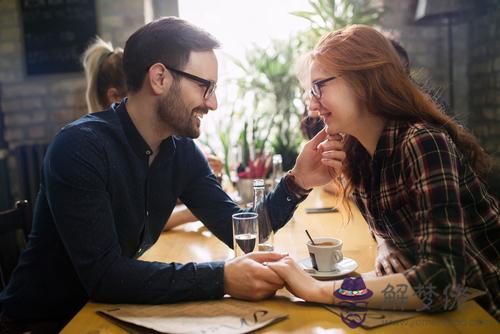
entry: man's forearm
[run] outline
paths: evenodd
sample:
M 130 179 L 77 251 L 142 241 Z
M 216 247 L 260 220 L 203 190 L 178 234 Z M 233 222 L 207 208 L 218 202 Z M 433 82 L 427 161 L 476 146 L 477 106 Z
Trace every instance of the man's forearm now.
M 223 297 L 224 293 L 224 262 L 192 263 L 181 264 L 177 263 L 171 263 L 149 262 L 121 257 L 114 262 L 103 276 L 99 284 L 89 291 L 89 298 L 98 302 L 119 303 L 154 304 L 194 300 L 215 299 Z

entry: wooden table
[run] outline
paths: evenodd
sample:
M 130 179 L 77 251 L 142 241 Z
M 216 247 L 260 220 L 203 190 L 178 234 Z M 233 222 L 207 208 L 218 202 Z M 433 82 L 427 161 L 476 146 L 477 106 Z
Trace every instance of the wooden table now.
M 347 214 L 341 210 L 343 214 L 337 213 L 305 214 L 304 207 L 318 207 L 335 206 L 336 199 L 320 190 L 314 190 L 299 207 L 291 221 L 275 235 L 276 250 L 289 252 L 292 257 L 298 260 L 309 256 L 305 244 L 307 237 L 303 230 L 307 228 L 313 236 L 332 236 L 344 239 L 343 252 L 345 256 L 355 259 L 359 265 L 357 273 L 372 271 L 376 252 L 376 244 L 369 233 L 366 223 L 357 209 L 353 206 L 354 221 L 346 221 Z M 141 259 L 151 261 L 176 262 L 200 262 L 225 259 L 233 256 L 233 251 L 215 237 L 200 223 L 191 223 L 162 234 L 157 243 L 143 255 Z M 500 333 L 500 325 L 474 301 L 469 301 L 453 312 L 437 314 L 424 314 L 401 323 L 392 324 L 369 330 L 370 333 L 394 333 L 401 334 L 401 330 L 407 333 Z M 351 329 L 343 323 L 339 317 L 319 305 L 306 303 L 290 295 L 286 290 L 281 289 L 275 298 L 260 302 L 264 307 L 289 314 L 288 319 L 262 329 L 261 332 L 272 333 L 320 333 L 369 332 L 362 328 Z M 64 329 L 62 333 L 128 333 L 109 321 L 97 315 L 95 311 L 108 305 L 88 302 Z

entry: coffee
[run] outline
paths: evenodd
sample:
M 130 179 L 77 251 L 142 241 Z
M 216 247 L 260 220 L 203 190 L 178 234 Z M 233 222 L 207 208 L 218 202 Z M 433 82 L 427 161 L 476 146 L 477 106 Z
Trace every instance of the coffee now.
M 330 241 L 327 241 L 323 242 L 315 243 L 316 246 L 324 246 L 322 247 L 329 246 L 334 246 L 338 245 L 338 243 Z
M 335 269 L 337 264 L 343 260 L 342 249 L 343 244 L 341 239 L 327 237 L 321 238 L 314 238 L 314 246 L 309 240 L 306 244 L 310 255 L 312 267 L 317 271 L 322 272 L 327 272 L 331 271 Z

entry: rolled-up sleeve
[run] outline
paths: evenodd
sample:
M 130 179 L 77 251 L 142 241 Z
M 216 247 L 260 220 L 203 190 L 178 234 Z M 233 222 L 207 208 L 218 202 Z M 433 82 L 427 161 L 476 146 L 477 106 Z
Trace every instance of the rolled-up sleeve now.
M 417 264 L 403 273 L 429 312 L 447 310 L 455 304 L 449 300 L 457 295 L 452 291 L 458 291 L 465 284 L 465 246 L 464 219 L 460 202 L 459 171 L 462 167 L 460 161 L 460 154 L 449 136 L 445 133 L 424 129 L 419 129 L 412 134 L 404 145 L 403 152 L 404 176 L 410 205 L 416 218 L 413 229 L 419 247 Z

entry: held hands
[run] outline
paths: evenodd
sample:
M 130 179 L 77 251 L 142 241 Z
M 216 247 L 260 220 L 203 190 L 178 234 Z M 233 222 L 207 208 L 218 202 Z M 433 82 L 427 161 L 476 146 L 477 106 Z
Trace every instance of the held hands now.
M 396 273 L 402 273 L 413 265 L 409 259 L 396 247 L 394 245 L 391 241 L 382 239 L 377 239 L 378 243 L 377 248 L 378 252 L 375 262 L 375 272 L 377 276 L 382 276 L 391 274 Z
M 267 262 L 278 261 L 282 259 L 287 254 L 281 254 L 269 252 L 255 252 L 227 261 L 224 268 L 224 286 L 225 292 L 235 298 L 253 301 L 264 299 L 273 296 L 277 290 L 284 286 L 284 281 L 272 270 L 261 263 Z
M 288 256 L 277 262 L 270 262 L 265 264 L 285 281 L 286 288 L 294 295 L 307 301 L 322 303 L 331 303 L 333 298 L 328 288 L 330 288 L 331 284 L 325 285 L 325 282 L 318 281 L 305 272 L 299 265 L 299 264 L 290 257 Z
M 325 129 L 323 129 L 305 145 L 298 157 L 292 172 L 295 177 L 296 182 L 304 189 L 308 189 L 326 184 L 342 173 L 342 163 L 346 156 L 345 152 L 342 151 L 343 145 L 342 138 L 339 134 L 333 135 L 328 135 Z

